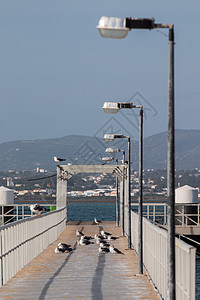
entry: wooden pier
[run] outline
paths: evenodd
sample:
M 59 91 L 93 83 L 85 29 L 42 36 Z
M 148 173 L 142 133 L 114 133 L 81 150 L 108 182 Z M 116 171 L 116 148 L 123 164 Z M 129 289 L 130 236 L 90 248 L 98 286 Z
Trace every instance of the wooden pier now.
M 137 274 L 138 270 L 138 264 L 137 257 L 134 250 L 127 250 L 127 237 L 121 237 L 121 228 L 115 226 L 115 222 L 106 221 L 101 223 L 101 225 L 94 225 L 93 222 L 69 222 L 60 237 L 30 263 L 20 271 L 6 284 L 0 290 L 0 299 L 66 299 L 93 299 L 97 300 L 106 299 L 159 299 L 159 297 L 151 284 L 146 274 L 142 276 Z M 113 236 L 120 237 L 111 243 L 125 254 L 99 253 L 97 244 L 86 245 L 82 246 L 77 244 L 76 229 L 82 230 L 84 234 L 93 236 L 102 229 L 110 232 Z M 74 247 L 74 251 L 67 253 L 55 253 L 54 250 L 59 242 L 69 243 Z

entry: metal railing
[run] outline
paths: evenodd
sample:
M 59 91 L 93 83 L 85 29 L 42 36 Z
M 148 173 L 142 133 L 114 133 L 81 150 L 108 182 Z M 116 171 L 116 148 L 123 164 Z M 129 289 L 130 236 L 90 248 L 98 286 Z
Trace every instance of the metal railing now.
M 167 231 L 153 224 L 149 221 L 143 217 L 143 258 L 144 266 L 150 278 L 157 289 L 159 293 L 163 299 L 167 299 L 167 257 Z M 175 248 L 176 254 L 176 299 L 179 300 L 185 299 L 186 300 L 195 300 L 195 266 L 196 248 L 176 238 Z M 132 245 L 138 254 L 138 215 L 132 211 Z
M 26 265 L 35 257 L 41 253 L 51 243 L 56 240 L 61 233 L 64 229 L 66 225 L 66 206 L 64 208 L 35 217 L 31 217 L 11 223 L 6 225 L 0 226 L 0 287 L 4 284 L 11 278 L 21 269 Z
M 200 225 L 200 204 L 177 204 L 176 207 L 175 217 L 176 221 L 176 225 Z M 31 216 L 31 212 L 29 206 L 26 204 L 10 204 L 6 205 L 0 205 L 0 226 L 9 223 L 13 221 L 17 221 Z M 154 223 L 157 223 L 163 225 L 167 224 L 167 203 L 159 203 L 153 202 L 155 203 L 143 203 L 143 216 L 147 219 Z M 134 212 L 138 212 L 138 203 L 132 203 L 132 209 Z M 55 205 L 46 203 L 41 205 L 45 206 L 43 207 L 49 208 Z M 126 205 L 125 210 L 128 209 Z
M 200 225 L 200 204 L 176 204 L 175 207 L 175 221 L 176 225 L 180 225 L 184 226 L 191 225 L 195 226 L 196 225 Z M 167 204 L 165 203 L 144 203 L 143 206 L 143 215 L 146 219 L 151 221 L 152 222 L 157 224 L 166 225 L 167 223 Z M 139 204 L 136 203 L 132 204 L 132 209 L 134 212 L 138 212 L 138 205 Z
M 10 204 L 2 205 L 1 203 L 0 208 L 0 226 L 3 225 L 16 221 L 21 220 L 27 217 L 33 216 L 29 207 L 29 205 L 25 204 Z M 48 209 L 52 206 L 54 206 L 54 205 L 46 203 L 43 206 L 43 204 L 41 205 Z

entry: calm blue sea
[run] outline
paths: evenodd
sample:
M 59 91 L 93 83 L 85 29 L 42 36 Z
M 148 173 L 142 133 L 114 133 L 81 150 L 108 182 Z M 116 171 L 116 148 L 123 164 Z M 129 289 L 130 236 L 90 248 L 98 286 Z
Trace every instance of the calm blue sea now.
M 67 217 L 68 221 L 93 221 L 95 217 L 103 221 L 114 221 L 115 219 L 116 214 L 115 209 L 115 202 L 100 202 L 102 203 L 96 202 L 91 202 L 93 203 L 87 202 L 83 202 L 79 203 L 77 202 L 73 203 L 69 202 L 67 208 L 68 206 Z
M 68 213 L 67 211 L 68 220 L 73 221 L 93 221 L 95 216 L 98 219 L 105 221 L 114 221 L 116 216 L 115 211 L 115 202 L 107 202 L 109 203 L 104 202 L 100 203 L 96 202 L 91 202 L 81 203 L 75 202 L 77 203 L 68 203 Z M 196 258 L 196 300 L 200 299 L 200 256 L 197 255 Z

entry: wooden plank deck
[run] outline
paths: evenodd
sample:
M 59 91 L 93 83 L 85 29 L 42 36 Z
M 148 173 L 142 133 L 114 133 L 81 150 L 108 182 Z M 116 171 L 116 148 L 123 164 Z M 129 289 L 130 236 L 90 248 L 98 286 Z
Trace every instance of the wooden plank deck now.
M 0 290 L 0 299 L 59 299 L 93 299 L 98 300 L 105 299 L 155 299 L 160 299 L 150 283 L 147 276 L 137 276 L 138 262 L 134 250 L 127 250 L 127 237 L 120 237 L 121 233 L 121 228 L 116 227 L 114 222 L 102 222 L 101 226 L 92 224 L 92 222 L 69 222 L 57 241 L 52 244 L 42 253 L 18 273 L 5 285 Z M 111 243 L 122 251 L 126 255 L 106 253 L 98 253 L 98 244 L 93 244 L 86 246 L 77 245 L 77 239 L 75 233 L 76 229 L 81 229 L 87 235 L 93 235 L 98 232 L 101 228 L 120 238 Z M 75 247 L 74 251 L 70 253 L 57 254 L 53 252 L 59 242 L 63 242 L 68 243 Z

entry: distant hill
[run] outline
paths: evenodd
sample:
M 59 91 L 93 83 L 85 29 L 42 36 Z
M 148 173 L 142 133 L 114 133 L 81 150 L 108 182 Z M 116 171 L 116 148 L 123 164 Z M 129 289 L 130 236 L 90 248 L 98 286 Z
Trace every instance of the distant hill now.
M 56 170 L 56 164 L 53 160 L 53 156 L 55 156 L 66 158 L 66 163 L 88 164 L 95 163 L 101 163 L 100 157 L 105 156 L 105 147 L 110 147 L 112 143 L 107 144 L 101 139 L 94 137 L 69 135 L 61 138 L 17 141 L 9 142 L 0 144 L 0 171 L 15 170 L 32 170 L 37 168 L 37 167 L 49 170 Z M 176 169 L 188 169 L 200 168 L 200 130 L 176 130 Z M 162 169 L 167 167 L 167 132 L 159 133 L 144 139 L 144 168 Z M 132 144 L 133 154 L 133 167 L 137 169 L 138 163 L 138 142 L 134 141 Z
M 191 170 L 195 168 L 200 168 L 200 130 L 176 130 L 175 135 L 175 165 L 176 169 Z M 167 164 L 167 150 L 168 132 L 163 132 L 165 133 L 160 133 L 147 138 L 144 141 L 144 167 L 147 168 L 161 169 L 166 168 Z

